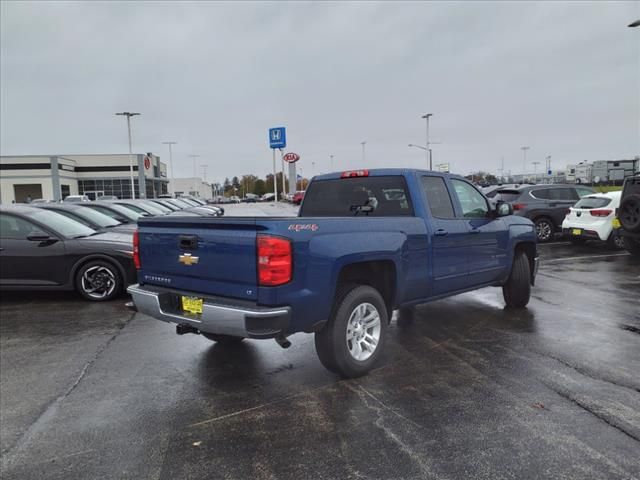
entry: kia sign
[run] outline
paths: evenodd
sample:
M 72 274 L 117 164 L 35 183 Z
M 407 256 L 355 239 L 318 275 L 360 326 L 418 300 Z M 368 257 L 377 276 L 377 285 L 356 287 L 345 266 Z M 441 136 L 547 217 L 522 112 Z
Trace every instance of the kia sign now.
M 284 161 L 290 163 L 294 163 L 300 160 L 300 156 L 297 154 L 292 152 L 288 152 L 290 153 L 287 153 L 282 157 Z
M 145 155 L 144 160 L 144 164 L 145 170 L 149 170 L 151 167 L 151 160 L 149 155 Z

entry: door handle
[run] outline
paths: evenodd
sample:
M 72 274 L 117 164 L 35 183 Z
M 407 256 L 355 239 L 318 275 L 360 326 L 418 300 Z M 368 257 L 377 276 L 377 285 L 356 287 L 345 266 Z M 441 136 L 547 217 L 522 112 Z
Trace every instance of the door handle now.
M 436 235 L 434 236 L 446 236 L 448 233 L 449 232 L 444 229 L 437 229 L 434 234 Z

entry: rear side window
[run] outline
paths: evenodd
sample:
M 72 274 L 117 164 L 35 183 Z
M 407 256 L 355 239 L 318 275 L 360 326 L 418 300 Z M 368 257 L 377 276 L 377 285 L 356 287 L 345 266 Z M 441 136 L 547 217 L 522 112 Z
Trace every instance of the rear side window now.
M 553 198 L 551 189 L 546 188 L 548 189 L 537 189 L 531 190 L 530 195 L 537 199 L 549 199 Z
M 587 196 L 585 195 L 590 195 L 594 193 L 591 189 L 584 187 L 576 187 L 577 195 L 580 197 Z
M 573 188 L 559 188 L 550 190 L 552 191 L 551 200 L 563 200 L 570 201 L 577 200 L 578 196 L 576 192 Z
M 404 178 L 400 176 L 382 176 L 378 177 L 360 177 L 313 181 L 306 192 L 299 216 L 339 217 L 364 216 L 380 217 L 385 216 L 413 216 L 413 210 Z
M 499 190 L 494 196 L 493 198 L 495 201 L 512 202 L 516 201 L 520 196 L 522 192 L 515 190 Z
M 600 197 L 583 197 L 573 206 L 576 208 L 589 209 L 600 208 L 604 207 L 610 204 L 611 200 L 610 198 Z
M 447 188 L 444 179 L 441 177 L 434 177 L 424 176 L 422 179 L 423 188 L 426 194 L 430 210 L 432 215 L 437 218 L 454 218 L 455 216 L 453 205 Z

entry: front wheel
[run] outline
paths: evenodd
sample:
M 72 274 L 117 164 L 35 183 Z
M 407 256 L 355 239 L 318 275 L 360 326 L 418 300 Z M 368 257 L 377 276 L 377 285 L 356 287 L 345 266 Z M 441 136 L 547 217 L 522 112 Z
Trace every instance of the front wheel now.
M 629 236 L 625 236 L 623 237 L 624 243 L 624 248 L 632 255 L 636 256 L 640 256 L 640 239 L 636 239 L 628 237 Z
M 527 255 L 523 252 L 516 252 L 513 262 L 511 274 L 503 287 L 503 297 L 508 308 L 524 308 L 528 303 L 530 298 L 531 286 L 530 264 Z
M 359 285 L 339 294 L 330 319 L 322 331 L 315 334 L 316 351 L 322 364 L 328 369 L 345 377 L 352 378 L 361 376 L 369 372 L 382 352 L 385 342 L 388 323 L 388 316 L 384 300 L 377 290 L 369 286 Z
M 76 275 L 76 289 L 84 298 L 94 301 L 105 301 L 113 299 L 123 291 L 123 281 L 119 272 L 115 265 L 110 262 L 103 260 L 94 260 L 86 263 L 79 269 Z

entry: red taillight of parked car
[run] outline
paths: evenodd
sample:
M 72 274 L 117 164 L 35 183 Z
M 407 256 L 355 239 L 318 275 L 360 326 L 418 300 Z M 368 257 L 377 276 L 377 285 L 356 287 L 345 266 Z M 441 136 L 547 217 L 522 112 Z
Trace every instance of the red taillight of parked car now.
M 369 170 L 355 170 L 351 171 L 346 171 L 342 172 L 341 177 L 342 178 L 368 177 L 369 175 Z
M 594 209 L 590 210 L 590 215 L 597 217 L 606 217 L 610 215 L 613 211 L 614 210 L 608 209 Z
M 514 211 L 521 210 L 525 209 L 526 208 L 526 204 L 520 203 L 515 203 L 512 205 Z
M 284 238 L 266 235 L 257 235 L 257 258 L 258 284 L 261 286 L 276 286 L 285 284 L 291 281 L 292 277 L 292 249 L 290 240 Z
M 139 252 L 139 235 L 138 230 L 135 230 L 133 234 L 133 258 L 134 264 L 136 269 L 141 269 L 141 264 Z
M 572 210 L 573 209 L 570 208 L 566 209 L 565 214 L 565 216 L 569 216 L 571 214 Z

